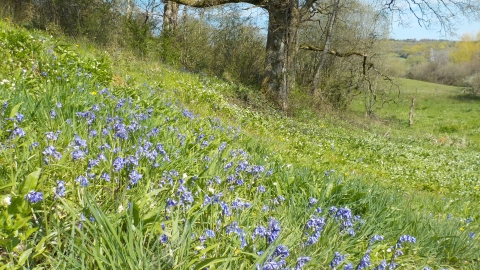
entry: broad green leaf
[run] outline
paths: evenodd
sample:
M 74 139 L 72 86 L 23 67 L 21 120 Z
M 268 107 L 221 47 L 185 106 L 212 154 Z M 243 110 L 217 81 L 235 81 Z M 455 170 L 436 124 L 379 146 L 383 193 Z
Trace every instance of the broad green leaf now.
M 141 209 L 139 208 L 139 204 L 135 202 L 132 202 L 133 220 L 135 226 L 138 226 L 138 224 L 140 220 L 140 213 Z
M 9 116 L 11 118 L 13 118 L 18 111 L 20 107 L 23 102 L 21 102 L 19 103 L 12 108 Z
M 20 186 L 19 190 L 19 194 L 23 195 L 27 194 L 30 190 L 34 190 L 36 188 L 41 172 L 41 168 L 37 168 L 37 170 L 31 173 L 27 176 L 25 180 Z
M 18 261 L 17 264 L 17 265 L 21 265 L 23 266 L 25 262 L 26 262 L 33 250 L 33 248 L 31 248 L 23 252 L 21 256 L 20 256 Z
M 17 230 L 23 227 L 24 227 L 24 226 L 31 218 L 32 217 L 27 217 L 25 218 L 17 218 L 17 219 L 13 227 L 13 230 Z

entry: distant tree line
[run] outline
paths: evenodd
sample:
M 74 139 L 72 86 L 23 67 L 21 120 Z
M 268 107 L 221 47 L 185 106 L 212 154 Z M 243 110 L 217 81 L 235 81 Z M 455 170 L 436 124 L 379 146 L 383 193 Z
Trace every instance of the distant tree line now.
M 466 87 L 471 89 L 474 93 L 480 92 L 480 31 L 475 37 L 468 34 L 463 35 L 458 41 L 423 40 L 419 41 L 394 41 L 395 53 L 405 60 L 401 63 L 397 61 L 391 64 L 396 67 L 397 71 L 396 75 L 402 77 L 442 84 Z

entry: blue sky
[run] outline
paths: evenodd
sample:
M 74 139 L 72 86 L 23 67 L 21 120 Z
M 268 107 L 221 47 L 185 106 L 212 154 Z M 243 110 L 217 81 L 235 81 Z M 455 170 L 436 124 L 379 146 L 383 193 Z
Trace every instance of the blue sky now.
M 426 39 L 442 39 L 457 40 L 464 34 L 470 34 L 474 36 L 480 31 L 480 22 L 476 21 L 467 21 L 465 20 L 454 26 L 457 29 L 455 30 L 456 36 L 448 35 L 439 32 L 440 28 L 437 26 L 433 26 L 429 29 L 424 28 L 419 26 L 418 24 L 412 23 L 411 27 L 403 27 L 393 23 L 390 35 L 391 38 L 400 39 L 417 39 L 417 40 L 425 38 Z

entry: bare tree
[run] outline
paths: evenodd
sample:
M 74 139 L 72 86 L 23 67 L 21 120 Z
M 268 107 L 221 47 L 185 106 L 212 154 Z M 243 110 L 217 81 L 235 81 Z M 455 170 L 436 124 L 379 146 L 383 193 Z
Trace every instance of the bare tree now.
M 319 64 L 315 73 L 311 89 L 310 91 L 312 95 L 317 96 L 318 85 L 321 77 L 321 72 L 324 67 L 330 46 L 332 34 L 333 34 L 333 28 L 338 11 L 339 7 L 339 4 L 340 0 L 334 0 L 334 2 L 331 14 L 328 21 L 325 36 L 325 45 L 323 49 Z

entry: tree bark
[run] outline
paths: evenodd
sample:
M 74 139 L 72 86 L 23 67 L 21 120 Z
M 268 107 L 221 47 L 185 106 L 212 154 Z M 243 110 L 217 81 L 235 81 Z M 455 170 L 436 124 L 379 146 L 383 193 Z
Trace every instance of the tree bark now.
M 338 10 L 339 8 L 339 4 L 340 0 L 334 0 L 334 4 L 331 16 L 328 21 L 325 39 L 325 44 L 324 49 L 322 53 L 319 65 L 316 70 L 312 85 L 310 92 L 313 96 L 319 96 L 318 90 L 318 86 L 321 78 L 322 69 L 324 68 L 330 46 L 331 38 L 333 32 L 333 28 Z
M 288 110 L 288 90 L 290 86 L 294 84 L 294 73 L 292 70 L 295 63 L 295 44 L 293 44 L 296 37 L 298 18 L 298 9 L 296 6 L 296 0 L 283 1 L 281 0 L 273 0 L 267 3 L 266 9 L 269 13 L 269 17 L 264 76 L 262 82 L 262 91 L 272 98 L 283 111 Z
M 163 24 L 162 26 L 164 33 L 168 33 L 174 31 L 176 28 L 178 24 L 178 3 L 171 1 L 164 1 L 164 7 Z

